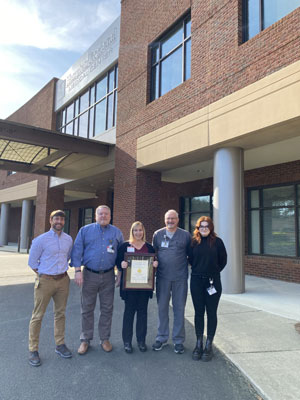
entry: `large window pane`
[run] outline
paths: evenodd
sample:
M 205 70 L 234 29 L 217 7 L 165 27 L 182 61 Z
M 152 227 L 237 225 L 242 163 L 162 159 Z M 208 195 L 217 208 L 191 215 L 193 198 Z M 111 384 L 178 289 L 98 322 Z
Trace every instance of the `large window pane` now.
M 209 196 L 205 196 L 193 197 L 191 200 L 191 210 L 192 212 L 197 211 L 210 212 L 210 196 L 208 195 Z
M 82 112 L 88 108 L 89 104 L 89 91 L 85 92 L 81 97 L 80 95 L 80 112 Z
M 163 61 L 161 63 L 161 95 L 163 95 L 179 85 L 182 81 L 182 47 L 180 47 Z
M 73 103 L 67 107 L 66 112 L 66 123 L 70 122 L 73 119 L 74 115 L 74 103 Z
M 94 107 L 90 109 L 89 114 L 89 133 L 88 137 L 91 138 L 94 136 L 94 113 L 95 109 Z
M 161 49 L 162 55 L 160 56 L 164 57 L 167 54 L 173 49 L 181 42 L 183 41 L 183 24 L 179 24 L 181 25 L 178 27 L 168 35 L 167 34 L 166 38 L 161 41 Z
M 95 86 L 93 85 L 90 90 L 90 105 L 93 105 L 95 102 Z
M 264 232 L 263 236 L 264 248 L 264 254 L 268 254 L 284 256 L 296 256 L 295 245 L 295 216 L 294 209 L 281 208 L 279 209 L 267 210 L 263 211 L 263 226 Z
M 106 100 L 104 100 L 102 101 L 96 105 L 95 110 L 95 135 L 96 135 L 102 132 L 106 129 Z
M 112 128 L 113 124 L 113 94 L 112 94 L 108 96 L 107 101 L 107 129 L 108 129 Z
M 157 99 L 159 96 L 159 65 L 156 65 L 156 66 L 152 68 L 152 81 L 151 94 L 152 96 L 151 100 Z
M 266 207 L 294 206 L 294 190 L 293 186 L 281 186 L 283 187 L 279 187 L 264 189 L 263 192 L 263 206 Z
M 117 92 L 116 90 L 114 95 L 115 95 L 114 113 L 114 117 L 113 126 L 116 126 L 117 110 L 117 101 L 118 99 Z
M 250 200 L 251 202 L 250 207 L 253 208 L 259 208 L 259 190 L 252 190 L 251 193 Z
M 110 71 L 108 75 L 108 92 L 111 92 L 114 88 L 114 69 Z
M 79 117 L 79 131 L 78 135 L 82 137 L 87 138 L 88 136 L 88 112 L 87 112 L 83 114 Z
M 260 227 L 259 212 L 260 211 L 256 210 L 255 211 L 251 211 L 251 247 L 250 252 L 255 254 L 259 254 L 260 252 Z
M 185 38 L 189 37 L 191 34 L 191 21 L 190 19 L 186 21 L 185 28 Z
M 300 0 L 264 0 L 264 13 L 263 11 L 264 19 L 264 28 L 266 28 L 285 16 L 300 6 Z
M 116 65 L 115 70 L 115 88 L 119 87 L 118 86 L 118 65 Z
M 65 133 L 72 135 L 73 135 L 73 122 L 72 122 L 66 126 L 66 130 Z
M 104 77 L 104 78 L 97 83 L 96 88 L 96 101 L 100 100 L 100 99 L 106 95 L 107 91 L 107 76 Z
M 185 43 L 185 76 L 184 80 L 188 80 L 191 76 L 191 39 Z
M 261 29 L 260 24 L 260 1 L 262 0 L 248 0 L 246 1 L 247 13 L 247 20 L 245 21 L 246 25 L 245 29 L 246 29 L 247 34 L 247 39 L 251 38 L 259 33 Z

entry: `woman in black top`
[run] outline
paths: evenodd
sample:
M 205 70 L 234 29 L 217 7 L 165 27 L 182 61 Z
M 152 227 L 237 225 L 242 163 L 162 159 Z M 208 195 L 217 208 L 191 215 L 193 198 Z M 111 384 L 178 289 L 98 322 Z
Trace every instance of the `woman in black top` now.
M 192 267 L 191 280 L 190 284 L 192 299 L 195 311 L 195 330 L 197 339 L 195 348 L 193 352 L 193 359 L 196 360 L 210 361 L 212 357 L 212 344 L 217 325 L 217 310 L 222 291 L 222 287 L 220 277 L 220 273 L 224 268 L 227 262 L 227 255 L 225 247 L 222 240 L 215 235 L 213 222 L 210 217 L 203 216 L 197 221 L 189 254 L 189 261 Z M 207 342 L 203 351 L 204 316 L 205 311 L 207 315 Z
M 119 271 L 120 287 L 120 296 L 125 302 L 125 306 L 123 320 L 122 336 L 124 344 L 124 348 L 127 353 L 132 353 L 133 349 L 132 347 L 133 325 L 135 313 L 137 314 L 136 327 L 136 334 L 139 350 L 144 353 L 147 349 L 145 341 L 147 330 L 147 311 L 149 298 L 153 298 L 153 292 L 148 290 L 123 290 L 123 284 L 124 270 L 128 267 L 128 263 L 124 259 L 125 253 L 155 253 L 155 251 L 151 244 L 147 243 L 145 237 L 145 230 L 144 226 L 141 222 L 137 221 L 132 224 L 130 231 L 130 236 L 129 241 L 123 243 L 119 248 L 116 263 Z M 153 265 L 156 269 L 158 262 L 154 261 Z

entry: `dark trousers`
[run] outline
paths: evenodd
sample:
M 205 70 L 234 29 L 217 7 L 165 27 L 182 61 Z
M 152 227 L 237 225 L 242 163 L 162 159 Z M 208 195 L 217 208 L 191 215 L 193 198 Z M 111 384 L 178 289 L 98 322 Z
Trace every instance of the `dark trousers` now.
M 133 335 L 133 327 L 135 312 L 137 316 L 136 319 L 136 334 L 137 342 L 145 342 L 147 331 L 147 313 L 149 297 L 149 293 L 144 291 L 137 292 L 131 291 L 126 292 L 125 306 L 123 320 L 122 337 L 124 343 L 131 343 Z
M 194 319 L 196 336 L 202 336 L 204 332 L 204 315 L 206 311 L 207 317 L 207 336 L 214 337 L 216 331 L 217 325 L 217 310 L 222 291 L 222 287 L 220 277 L 214 278 L 213 285 L 218 292 L 210 296 L 206 289 L 210 287 L 210 283 L 208 278 L 204 278 L 196 275 L 191 275 L 191 282 L 190 286 L 192 299 L 195 311 L 195 317 Z

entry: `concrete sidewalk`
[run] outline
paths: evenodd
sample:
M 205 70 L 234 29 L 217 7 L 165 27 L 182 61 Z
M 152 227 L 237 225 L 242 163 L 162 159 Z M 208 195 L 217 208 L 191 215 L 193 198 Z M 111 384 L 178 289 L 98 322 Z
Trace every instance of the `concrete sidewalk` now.
M 300 285 L 262 278 L 246 276 L 246 293 L 238 295 L 222 295 L 218 316 L 218 327 L 215 342 L 216 347 L 227 356 L 246 376 L 265 399 L 276 400 L 300 400 L 300 335 L 296 329 L 296 325 L 300 320 Z M 186 318 L 193 323 L 193 306 L 189 297 L 186 312 Z
M 277 400 L 300 400 L 300 335 L 294 327 L 300 320 L 300 285 L 278 281 L 246 276 L 246 293 L 239 295 L 223 295 L 221 299 L 218 316 L 218 326 L 215 345 L 230 361 L 236 365 L 251 382 L 264 399 Z M 10 285 L 33 282 L 34 275 L 27 266 L 28 255 L 0 252 L 0 287 Z M 190 296 L 188 296 L 186 311 L 186 319 L 193 324 L 194 312 Z M 189 333 L 185 344 L 186 352 L 190 357 L 194 346 L 193 333 Z M 71 279 L 73 275 L 72 268 L 70 274 Z

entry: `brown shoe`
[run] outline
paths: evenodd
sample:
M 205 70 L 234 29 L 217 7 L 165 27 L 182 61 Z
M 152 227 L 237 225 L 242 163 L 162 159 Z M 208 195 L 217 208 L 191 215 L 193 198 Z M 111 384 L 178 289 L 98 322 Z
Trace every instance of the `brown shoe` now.
M 88 352 L 89 343 L 84 341 L 82 341 L 79 348 L 78 349 L 78 354 L 82 355 L 86 354 L 87 350 Z
M 111 352 L 112 350 L 112 346 L 110 342 L 108 341 L 110 340 L 103 340 L 101 343 L 101 345 L 102 349 L 106 352 Z

